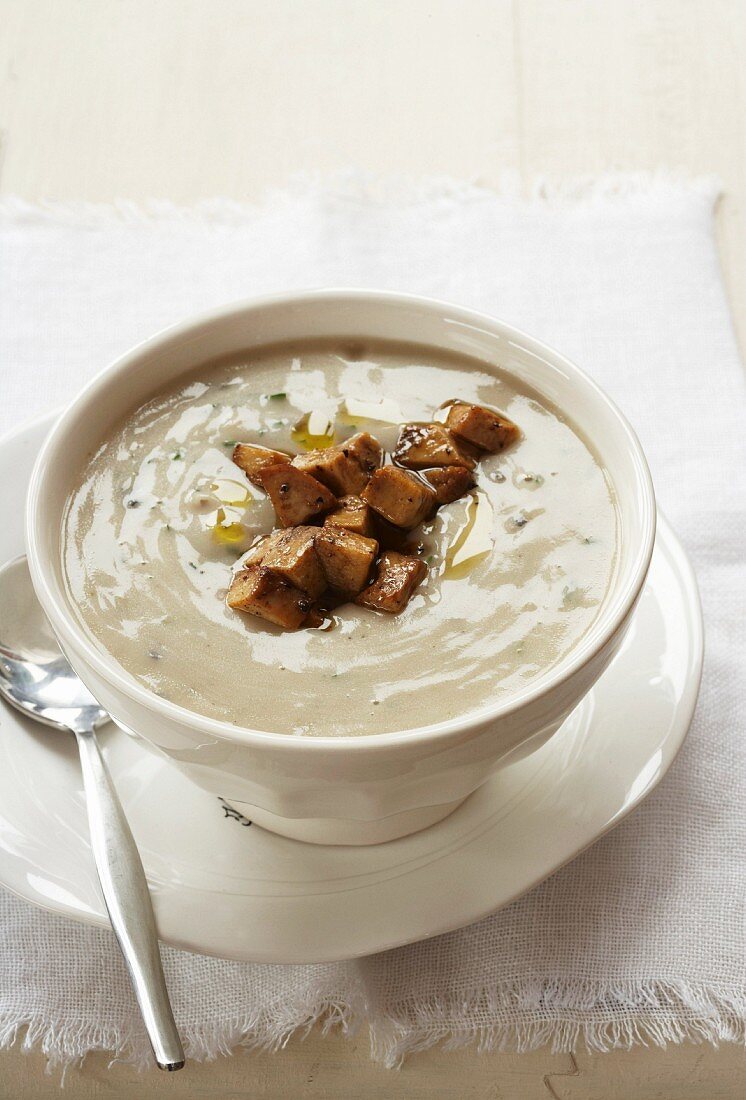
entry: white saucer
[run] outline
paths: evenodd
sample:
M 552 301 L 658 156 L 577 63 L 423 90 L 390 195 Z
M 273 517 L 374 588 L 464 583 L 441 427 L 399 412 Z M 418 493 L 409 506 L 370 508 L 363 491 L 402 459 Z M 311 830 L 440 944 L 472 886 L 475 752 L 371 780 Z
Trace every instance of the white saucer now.
M 650 575 L 626 643 L 608 671 L 554 738 L 532 756 L 495 776 L 443 822 L 417 834 L 373 847 L 323 847 L 282 838 L 251 825 L 112 725 L 101 732 L 107 758 L 141 853 L 153 894 L 160 936 L 164 941 L 199 952 L 236 959 L 269 962 L 323 962 L 368 954 L 468 924 L 513 900 L 591 844 L 643 799 L 667 771 L 687 732 L 699 687 L 703 642 L 701 612 L 695 580 L 683 550 L 666 522 L 661 519 Z M 3 704 L 0 710 L 0 883 L 43 908 L 97 925 L 108 925 L 92 863 L 75 742 L 29 722 Z M 2 514 L 15 520 L 0 528 L 0 562 L 23 552 L 23 502 L 33 457 L 54 418 L 44 417 L 0 441 L 0 495 Z

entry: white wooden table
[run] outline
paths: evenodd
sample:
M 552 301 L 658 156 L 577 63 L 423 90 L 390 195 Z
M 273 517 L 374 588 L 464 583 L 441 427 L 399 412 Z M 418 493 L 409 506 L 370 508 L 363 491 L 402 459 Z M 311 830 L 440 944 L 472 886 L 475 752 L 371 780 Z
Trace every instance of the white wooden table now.
M 183 203 L 218 195 L 249 201 L 301 170 L 324 171 L 353 164 L 370 174 L 451 175 L 497 185 L 505 170 L 517 172 L 526 186 L 539 175 L 553 181 L 613 169 L 677 168 L 721 177 L 725 192 L 718 217 L 723 264 L 742 348 L 746 340 L 746 252 L 743 247 L 746 194 L 746 4 L 738 0 L 129 0 L 0 0 L 0 192 L 32 199 L 89 200 L 164 198 Z M 686 1047 L 570 1057 L 540 1052 L 523 1055 L 431 1051 L 412 1057 L 398 1075 L 370 1065 L 365 1036 L 349 1041 L 314 1034 L 277 1054 L 238 1055 L 167 1078 L 134 1073 L 97 1055 L 66 1077 L 67 1092 L 77 1100 L 96 1097 L 257 1098 L 403 1098 L 623 1100 L 739 1100 L 746 1094 L 746 1054 L 739 1048 Z M 41 1055 L 0 1054 L 0 1098 L 34 1100 L 59 1093 L 59 1074 L 45 1077 Z

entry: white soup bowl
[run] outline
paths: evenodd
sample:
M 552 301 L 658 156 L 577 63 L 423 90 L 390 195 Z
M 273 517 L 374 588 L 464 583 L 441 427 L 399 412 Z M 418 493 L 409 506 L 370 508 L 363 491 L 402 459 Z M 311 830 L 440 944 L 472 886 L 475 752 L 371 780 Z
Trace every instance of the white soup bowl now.
M 403 294 L 345 290 L 285 294 L 235 304 L 171 328 L 140 345 L 101 372 L 61 414 L 37 457 L 27 499 L 27 549 L 35 589 L 62 647 L 78 675 L 119 725 L 168 757 L 200 786 L 226 799 L 261 826 L 289 836 L 320 843 L 373 843 L 396 838 L 439 821 L 497 770 L 537 749 L 555 732 L 603 672 L 620 646 L 646 577 L 655 538 L 655 501 L 650 476 L 640 445 L 626 420 L 598 387 L 567 359 L 539 342 L 494 319 L 452 305 Z M 521 690 L 458 718 L 400 732 L 363 736 L 303 737 L 242 728 L 201 715 L 161 698 L 135 679 L 82 627 L 65 582 L 60 540 L 66 504 L 85 461 L 124 416 L 183 374 L 210 360 L 277 342 L 323 337 L 408 341 L 477 359 L 506 371 L 558 407 L 592 445 L 615 490 L 619 516 L 618 556 L 610 590 L 592 626 L 567 656 Z

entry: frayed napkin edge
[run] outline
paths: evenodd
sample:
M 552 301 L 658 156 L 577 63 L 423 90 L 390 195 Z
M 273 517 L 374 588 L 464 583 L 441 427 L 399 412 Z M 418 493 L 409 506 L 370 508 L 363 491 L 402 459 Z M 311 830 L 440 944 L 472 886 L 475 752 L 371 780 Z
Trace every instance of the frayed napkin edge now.
M 317 1026 L 325 1038 L 334 1029 L 349 1037 L 356 1033 L 365 1017 L 363 1009 L 345 1003 L 344 998 L 324 998 L 322 1004 L 311 994 L 290 1004 L 284 1002 L 282 1008 L 290 1017 L 282 1021 L 270 1006 L 251 1014 L 239 1013 L 217 1026 L 179 1027 L 187 1061 L 209 1062 L 242 1050 L 280 1051 L 293 1038 L 302 1040 Z M 15 1047 L 27 1053 L 38 1051 L 46 1057 L 46 1073 L 62 1070 L 62 1084 L 67 1068 L 82 1067 L 88 1054 L 101 1053 L 110 1055 L 107 1069 L 116 1064 L 130 1065 L 142 1071 L 155 1068 L 144 1031 L 139 1027 L 119 1036 L 117 1027 L 94 1025 L 70 1018 L 49 1021 L 41 1013 L 21 1014 L 11 1010 L 0 1013 L 0 1052 Z
M 621 982 L 603 987 L 580 981 L 508 984 L 482 992 L 478 997 L 458 1006 L 458 1015 L 466 1019 L 471 1015 L 489 1022 L 461 1025 L 452 1005 L 435 999 L 405 1009 L 398 1015 L 394 1014 L 371 1034 L 371 1058 L 390 1068 L 398 1067 L 410 1054 L 441 1044 L 446 1051 L 472 1045 L 480 1052 L 525 1052 L 547 1048 L 553 1053 L 571 1053 L 583 1047 L 592 1054 L 641 1045 L 659 1047 L 684 1043 L 719 1045 L 725 1042 L 746 1045 L 746 990 L 719 989 L 685 981 L 652 980 L 645 982 Z
M 746 992 L 712 988 L 694 983 L 662 980 L 597 987 L 585 982 L 544 982 L 527 988 L 512 984 L 485 991 L 457 1007 L 459 1018 L 474 1014 L 489 1022 L 478 1024 L 461 1023 L 450 1003 L 434 998 L 415 1007 L 409 1005 L 370 1028 L 371 1058 L 389 1069 L 399 1068 L 408 1056 L 441 1044 L 446 1051 L 471 1046 L 479 1052 L 525 1053 L 547 1047 L 553 1053 L 573 1053 L 582 1047 L 594 1054 L 641 1045 L 661 1048 L 685 1042 L 697 1044 L 746 1043 Z M 187 1060 L 205 1062 L 243 1050 L 280 1051 L 292 1039 L 304 1039 L 318 1025 L 323 1037 L 338 1029 L 346 1038 L 358 1034 L 369 1020 L 365 1004 L 327 998 L 320 1004 L 310 995 L 282 1008 L 291 1017 L 281 1022 L 269 1006 L 250 1016 L 238 1014 L 225 1024 L 181 1029 Z M 72 1066 L 81 1066 L 89 1053 L 102 1052 L 111 1054 L 110 1066 L 120 1062 L 144 1070 L 153 1067 L 143 1032 L 135 1030 L 116 1043 L 115 1029 L 88 1025 L 72 1020 L 50 1022 L 37 1015 L 21 1018 L 11 1011 L 0 1016 L 0 1051 L 18 1044 L 23 1051 L 40 1050 L 47 1058 L 47 1072 Z
M 692 177 L 683 172 L 664 170 L 653 172 L 607 172 L 597 176 L 586 175 L 555 182 L 539 176 L 525 186 L 517 172 L 503 172 L 497 184 L 488 184 L 477 178 L 463 180 L 442 176 L 414 177 L 369 175 L 351 168 L 324 174 L 299 173 L 284 185 L 266 190 L 256 202 L 243 202 L 223 197 L 206 198 L 190 204 L 178 204 L 168 200 L 151 198 L 140 201 L 118 199 L 110 203 L 52 200 L 31 201 L 12 194 L 0 199 L 0 224 L 105 229 L 119 226 L 220 225 L 243 225 L 264 212 L 271 203 L 328 202 L 381 208 L 437 204 L 441 201 L 470 203 L 495 202 L 537 211 L 574 208 L 584 210 L 644 204 L 670 212 L 673 205 L 699 196 L 707 208 L 712 209 L 722 194 L 722 182 L 715 176 Z

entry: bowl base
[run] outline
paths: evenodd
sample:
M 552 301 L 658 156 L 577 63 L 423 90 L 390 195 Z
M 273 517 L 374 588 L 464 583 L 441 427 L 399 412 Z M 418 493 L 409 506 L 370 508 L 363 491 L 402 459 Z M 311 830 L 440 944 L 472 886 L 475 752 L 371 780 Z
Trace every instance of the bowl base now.
M 452 802 L 406 811 L 382 818 L 367 821 L 363 820 L 328 818 L 285 818 L 245 802 L 232 799 L 226 803 L 253 823 L 271 832 L 307 843 L 326 845 L 372 845 L 403 837 L 431 826 L 442 820 L 455 810 L 466 799 L 460 798 Z

